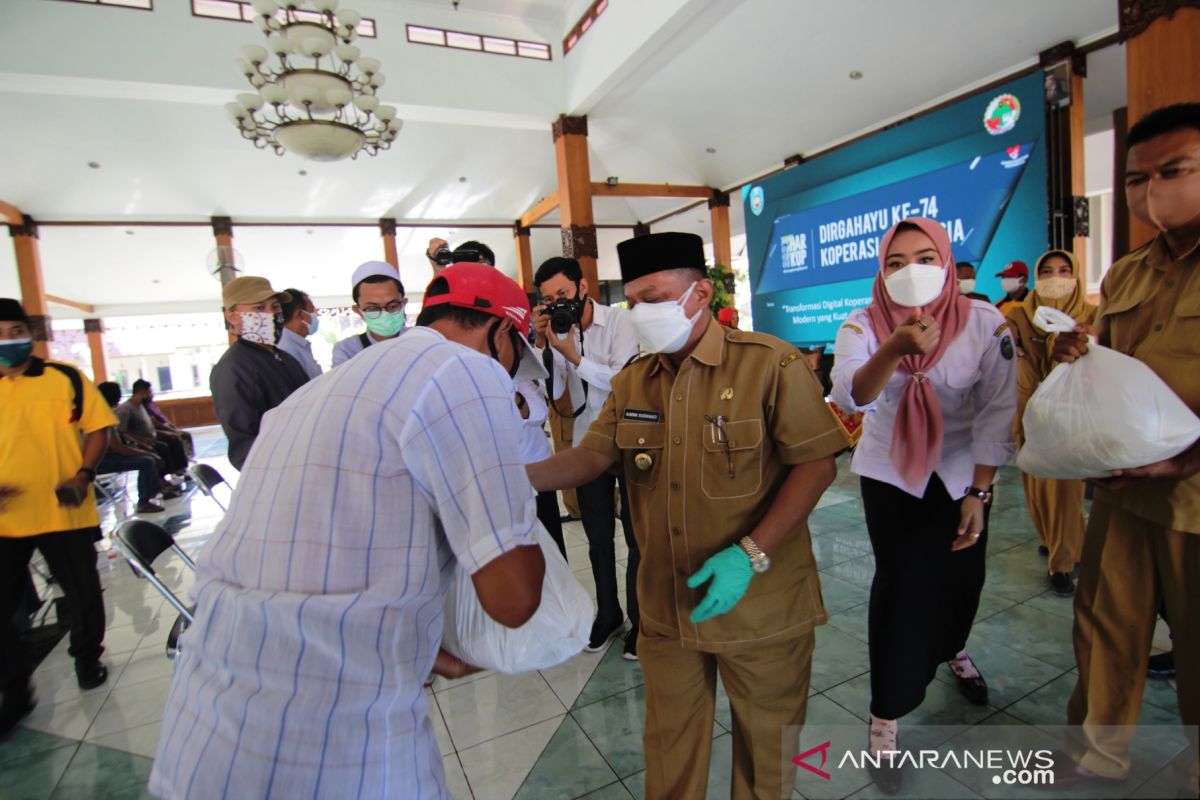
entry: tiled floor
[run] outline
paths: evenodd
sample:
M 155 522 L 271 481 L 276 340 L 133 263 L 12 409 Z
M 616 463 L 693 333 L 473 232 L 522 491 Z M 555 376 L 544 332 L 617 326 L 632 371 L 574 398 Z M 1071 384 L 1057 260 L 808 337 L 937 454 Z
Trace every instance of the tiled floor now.
M 640 667 L 622 660 L 619 642 L 606 653 L 579 656 L 555 668 L 518 676 L 483 673 L 457 681 L 438 680 L 432 688 L 430 707 L 449 785 L 456 798 L 601 798 L 610 799 L 643 796 L 643 691 Z M 151 586 L 133 576 L 126 565 L 100 555 L 109 627 L 106 641 L 110 680 L 89 693 L 78 690 L 64 640 L 46 659 L 36 673 L 40 704 L 22 728 L 0 746 L 0 798 L 141 798 L 157 742 L 161 711 L 172 671 L 163 649 L 175 612 Z M 970 646 L 991 687 L 991 705 L 982 709 L 962 702 L 947 669 L 930 685 L 926 701 L 906 722 L 927 724 L 998 725 L 1048 726 L 1062 723 L 1075 672 L 1071 643 L 1071 602 L 1047 592 L 1042 563 L 1014 473 L 1006 470 L 996 509 L 988 558 L 988 581 Z M 873 566 L 855 480 L 843 463 L 839 478 L 812 517 L 811 524 L 830 624 L 818 629 L 808 718 L 813 725 L 853 725 L 865 727 L 869 690 L 866 636 L 866 605 Z M 190 552 L 199 549 L 221 515 L 213 501 L 197 494 L 151 519 L 183 524 L 176 537 Z M 708 796 L 727 797 L 732 753 L 728 701 L 719 694 Z M 1165 724 L 1179 721 L 1172 682 L 1149 681 L 1142 721 Z M 978 793 L 947 773 L 923 773 L 918 791 L 925 797 L 979 797 Z M 582 584 L 594 595 L 583 529 L 575 522 L 567 526 L 568 558 Z M 822 788 L 821 797 L 877 797 L 867 778 L 850 774 Z M 200 456 L 234 481 L 218 431 L 196 437 Z M 191 575 L 183 565 L 164 558 L 160 575 L 178 593 L 186 589 Z M 1130 787 L 1131 796 L 1156 797 L 1153 783 Z M 1165 630 L 1160 629 L 1156 647 L 1168 646 Z M 618 534 L 618 556 L 624 564 L 625 550 Z

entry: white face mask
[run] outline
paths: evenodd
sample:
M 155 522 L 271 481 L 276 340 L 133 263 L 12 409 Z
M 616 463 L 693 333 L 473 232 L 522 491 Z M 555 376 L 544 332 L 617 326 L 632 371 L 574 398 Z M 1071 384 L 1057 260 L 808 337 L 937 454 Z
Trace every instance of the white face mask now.
M 276 336 L 275 315 L 268 312 L 252 311 L 250 312 L 240 312 L 241 326 L 240 337 L 250 342 L 265 345 L 274 345 L 277 341 Z
M 959 279 L 959 284 L 960 292 L 965 295 L 971 294 L 974 290 L 976 285 L 976 279 Z
M 1021 286 L 1022 278 L 1001 278 L 1001 289 L 1007 294 L 1014 294 Z
M 685 344 L 696 322 L 705 309 L 701 309 L 689 320 L 684 310 L 684 305 L 694 289 L 697 282 L 693 282 L 686 292 L 676 301 L 666 301 L 655 303 L 638 303 L 631 311 L 631 320 L 636 338 L 644 352 L 670 354 L 680 350 Z
M 885 289 L 891 298 L 897 305 L 908 308 L 922 307 L 936 299 L 945 286 L 945 270 L 943 266 L 934 264 L 909 264 L 885 279 Z
M 1066 298 L 1073 292 L 1077 285 L 1077 280 L 1074 278 L 1062 277 L 1038 279 L 1034 290 L 1040 298 L 1051 301 Z

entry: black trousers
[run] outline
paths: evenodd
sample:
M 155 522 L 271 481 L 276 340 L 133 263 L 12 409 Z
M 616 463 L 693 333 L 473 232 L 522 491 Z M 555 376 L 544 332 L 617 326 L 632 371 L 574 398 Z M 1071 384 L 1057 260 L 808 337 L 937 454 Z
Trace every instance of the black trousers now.
M 26 585 L 29 561 L 35 548 L 41 552 L 52 575 L 64 592 L 70 612 L 70 654 L 78 664 L 89 664 L 98 660 L 102 652 L 106 620 L 94 544 L 98 530 L 88 529 L 49 533 L 28 537 L 0 537 L 0 685 L 6 687 L 27 682 L 28 672 L 24 650 L 13 622 L 13 617 Z
M 170 474 L 181 472 L 187 469 L 188 461 L 182 440 L 176 437 L 160 437 L 155 440 L 154 448 L 156 452 L 163 460 L 165 465 L 164 472 Z
M 871 714 L 883 719 L 897 719 L 913 711 L 924 701 L 926 688 L 940 665 L 964 649 L 977 611 L 984 582 L 989 506 L 985 507 L 985 527 L 976 545 L 956 552 L 950 551 L 961 520 L 961 503 L 951 498 L 939 477 L 935 473 L 923 498 L 917 499 L 893 485 L 867 478 L 860 479 L 867 526 L 875 557 L 876 570 L 871 589 L 868 623 L 872 697 Z
M 566 558 L 566 550 L 561 518 L 558 502 L 557 492 L 553 491 L 538 492 L 537 497 L 536 513 L 539 520 L 557 545 L 564 558 Z
M 596 479 L 577 488 L 576 492 L 582 521 L 589 544 L 589 556 L 597 592 L 597 620 L 603 622 L 621 621 L 624 616 L 619 602 L 616 577 L 614 492 L 619 484 L 622 510 L 621 519 L 624 536 L 629 552 L 626 569 L 626 593 L 629 618 L 634 630 L 638 629 L 640 618 L 636 589 L 637 572 L 640 562 L 640 553 L 633 532 L 628 500 L 623 480 L 606 473 Z

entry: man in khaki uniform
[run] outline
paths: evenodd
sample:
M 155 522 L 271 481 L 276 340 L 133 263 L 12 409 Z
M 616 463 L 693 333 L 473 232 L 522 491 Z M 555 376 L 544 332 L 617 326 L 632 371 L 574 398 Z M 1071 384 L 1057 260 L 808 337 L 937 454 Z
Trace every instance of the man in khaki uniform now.
M 527 468 L 538 490 L 575 487 L 617 464 L 628 479 L 634 526 L 642 556 L 637 586 L 641 605 L 639 649 L 646 687 L 646 795 L 650 798 L 703 798 L 707 784 L 718 671 L 730 699 L 734 722 L 732 796 L 778 799 L 794 780 L 796 747 L 783 747 L 783 728 L 804 723 L 815 628 L 826 621 L 806 518 L 837 473 L 833 455 L 848 445 L 799 350 L 771 336 L 722 328 L 707 310 L 714 288 L 705 275 L 702 239 L 691 234 L 663 233 L 631 239 L 618 245 L 623 282 L 643 356 L 614 376 L 612 394 L 580 446 Z
M 1200 522 L 1200 442 L 1173 459 L 1122 472 L 1099 482 L 1083 547 L 1082 570 L 1076 595 L 1074 641 L 1080 676 L 1067 710 L 1073 728 L 1067 750 L 1078 766 L 1055 783 L 1121 779 L 1129 774 L 1131 728 L 1100 727 L 1137 725 L 1159 600 L 1164 601 L 1173 633 L 1181 715 L 1184 726 L 1200 725 Z M 1200 408 L 1200 255 L 1200 104 L 1184 104 L 1156 110 L 1129 130 L 1126 192 L 1131 213 L 1161 232 L 1151 243 L 1115 263 L 1103 283 L 1096 330 L 1100 343 L 1148 364 L 1196 413 Z M 1071 362 L 1088 350 L 1082 327 L 1076 334 L 1060 334 L 1054 348 L 1055 360 Z M 1196 727 L 1190 728 L 1194 758 Z

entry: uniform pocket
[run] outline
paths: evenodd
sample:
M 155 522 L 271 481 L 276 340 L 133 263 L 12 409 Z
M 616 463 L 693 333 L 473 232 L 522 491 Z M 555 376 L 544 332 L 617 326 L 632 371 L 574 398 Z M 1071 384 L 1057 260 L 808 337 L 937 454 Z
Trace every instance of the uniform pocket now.
M 658 476 L 664 456 L 663 450 L 666 436 L 666 424 L 661 422 L 657 423 L 637 422 L 617 422 L 615 442 L 621 451 L 625 477 L 629 482 L 642 488 L 653 489 L 656 485 Z
M 757 493 L 761 487 L 763 467 L 763 426 L 761 418 L 725 422 L 724 427 L 724 442 L 717 426 L 711 423 L 702 426 L 701 487 L 706 496 L 713 499 L 729 499 L 749 496 Z

